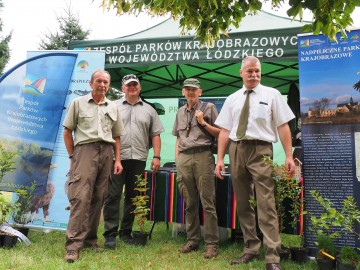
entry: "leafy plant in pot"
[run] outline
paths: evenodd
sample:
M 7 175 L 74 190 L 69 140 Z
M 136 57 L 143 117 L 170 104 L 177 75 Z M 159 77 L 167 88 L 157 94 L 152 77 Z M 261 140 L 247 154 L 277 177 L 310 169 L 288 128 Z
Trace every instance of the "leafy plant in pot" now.
M 317 241 L 318 251 L 316 257 L 316 261 L 318 266 L 320 270 L 330 270 L 335 269 L 336 265 L 336 259 L 335 261 L 336 251 L 336 247 L 331 236 L 324 234 L 319 234 L 317 237 Z
M 135 216 L 136 222 L 139 228 L 139 231 L 133 231 L 133 237 L 135 245 L 146 245 L 149 234 L 148 232 L 145 232 L 145 222 L 147 221 L 150 210 L 149 206 L 149 197 L 147 194 L 148 187 L 147 186 L 147 179 L 141 175 L 137 175 L 137 177 L 135 189 L 139 194 L 132 199 L 132 204 L 136 207 L 133 212 Z
M 291 217 L 291 224 L 295 234 L 301 215 L 306 214 L 303 210 L 303 198 L 302 194 L 303 190 L 303 186 L 301 186 L 299 180 L 293 177 L 289 176 L 287 171 L 284 165 L 279 165 L 275 163 L 272 159 L 268 157 L 264 157 L 263 161 L 272 166 L 273 170 L 273 177 L 275 184 L 275 200 L 276 208 L 278 213 L 279 221 L 279 226 L 280 232 L 283 232 L 284 226 L 285 212 L 288 211 Z M 308 249 L 302 248 L 302 240 L 301 241 L 301 248 L 297 247 L 288 247 L 282 246 L 280 253 L 280 257 L 284 259 L 288 258 L 290 253 L 296 254 L 291 256 L 293 260 L 294 255 L 297 262 L 297 253 L 300 252 L 300 262 L 304 262 L 308 260 L 307 259 Z M 285 202 L 288 203 L 290 202 L 289 209 L 285 209 Z M 305 252 L 305 256 L 301 254 Z M 302 235 L 300 235 L 301 239 L 302 239 Z
M 10 215 L 14 212 L 17 207 L 17 204 L 10 201 L 0 192 L 0 226 L 8 226 L 7 222 L 9 218 Z M 0 230 L 0 242 L 3 246 L 8 247 L 12 247 L 16 244 L 17 240 L 17 236 L 10 234 L 7 232 Z
M 2 144 L 0 144 L 0 183 L 2 182 L 4 175 L 8 172 L 12 172 L 15 168 L 13 167 L 16 162 L 12 159 L 19 153 L 5 150 Z M 0 192 L 0 226 L 4 226 L 9 225 L 5 222 L 7 222 L 10 216 L 14 212 L 17 207 L 17 203 L 13 202 L 6 198 L 4 194 Z M 0 231 L 0 245 L 3 245 L 7 247 L 13 247 L 17 242 L 17 237 L 1 230 Z
M 30 186 L 22 190 L 16 190 L 17 194 L 17 198 L 15 202 L 18 206 L 15 210 L 12 216 L 13 221 L 15 224 L 14 223 L 14 228 L 21 232 L 26 236 L 27 236 L 28 232 L 28 228 L 24 227 L 24 226 L 32 220 L 32 215 L 30 209 L 31 205 L 31 201 L 36 185 L 36 181 L 33 181 Z
M 345 246 L 341 247 L 339 255 L 337 257 L 337 262 L 338 270 L 351 270 L 360 269 L 360 257 L 355 248 L 353 248 L 348 246 Z
M 360 219 L 360 211 L 357 206 L 355 200 L 353 196 L 349 196 L 343 200 L 343 204 L 340 210 L 334 207 L 334 203 L 328 199 L 321 196 L 319 192 L 315 190 L 311 190 L 310 193 L 323 208 L 325 210 L 320 217 L 311 216 L 311 221 L 313 225 L 320 229 L 324 229 L 328 230 L 331 228 L 336 228 L 340 230 L 340 232 L 336 232 L 336 236 L 345 235 L 349 233 L 354 234 L 360 241 L 360 232 L 358 231 L 359 227 Z M 340 254 L 337 258 L 338 268 L 344 269 L 355 269 L 350 267 L 351 263 L 357 269 L 360 269 L 360 261 L 354 248 L 345 246 L 340 249 Z M 350 264 L 344 268 L 343 267 L 343 260 Z

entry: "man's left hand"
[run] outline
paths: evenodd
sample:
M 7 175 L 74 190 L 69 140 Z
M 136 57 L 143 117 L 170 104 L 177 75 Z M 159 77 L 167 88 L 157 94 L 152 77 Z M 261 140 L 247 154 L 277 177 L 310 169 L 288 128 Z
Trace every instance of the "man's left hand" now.
M 288 159 L 287 157 L 285 161 L 286 171 L 289 177 L 293 177 L 295 172 L 295 165 L 294 161 L 292 157 L 289 157 Z

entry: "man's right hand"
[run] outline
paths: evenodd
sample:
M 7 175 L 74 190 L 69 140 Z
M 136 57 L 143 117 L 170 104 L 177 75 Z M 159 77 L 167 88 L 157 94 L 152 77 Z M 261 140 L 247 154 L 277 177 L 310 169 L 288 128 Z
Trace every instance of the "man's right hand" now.
M 218 160 L 215 170 L 216 174 L 216 177 L 222 180 L 224 179 L 223 173 L 224 175 L 225 173 L 225 166 L 223 161 L 221 159 L 220 161 Z
M 114 174 L 116 175 L 120 175 L 122 173 L 123 169 L 121 162 L 115 162 L 114 165 Z

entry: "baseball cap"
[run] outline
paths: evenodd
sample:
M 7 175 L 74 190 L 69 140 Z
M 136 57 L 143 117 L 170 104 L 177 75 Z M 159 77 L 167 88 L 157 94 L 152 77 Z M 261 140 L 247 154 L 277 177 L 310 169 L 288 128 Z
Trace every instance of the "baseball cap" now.
M 200 88 L 200 82 L 198 80 L 193 78 L 188 78 L 190 79 L 186 79 L 184 82 L 184 87 L 188 86 L 191 87 Z
M 130 75 L 125 75 L 122 80 L 122 85 L 126 84 L 124 85 L 126 85 L 131 82 L 138 82 L 136 83 L 140 84 L 140 82 L 136 75 L 132 74 L 128 74 Z

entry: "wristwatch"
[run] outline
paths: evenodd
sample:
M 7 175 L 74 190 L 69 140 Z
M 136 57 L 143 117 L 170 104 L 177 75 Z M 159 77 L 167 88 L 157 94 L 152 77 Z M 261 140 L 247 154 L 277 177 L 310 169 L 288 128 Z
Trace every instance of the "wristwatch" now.
M 159 160 L 161 160 L 161 157 L 159 156 L 153 156 L 153 160 L 155 158 Z

